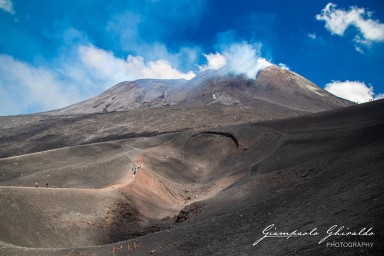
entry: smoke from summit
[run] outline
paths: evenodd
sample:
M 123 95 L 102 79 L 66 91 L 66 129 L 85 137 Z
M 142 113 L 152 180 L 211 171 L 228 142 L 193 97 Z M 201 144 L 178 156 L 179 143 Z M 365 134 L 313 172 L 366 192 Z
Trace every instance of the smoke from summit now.
M 228 46 L 224 49 L 223 53 L 217 53 L 203 54 L 207 60 L 207 64 L 199 67 L 201 71 L 209 69 L 221 69 L 223 72 L 238 75 L 242 74 L 251 79 L 254 79 L 259 71 L 271 65 L 273 65 L 260 55 L 260 46 L 254 45 L 249 44 L 245 42 L 240 43 L 235 43 Z

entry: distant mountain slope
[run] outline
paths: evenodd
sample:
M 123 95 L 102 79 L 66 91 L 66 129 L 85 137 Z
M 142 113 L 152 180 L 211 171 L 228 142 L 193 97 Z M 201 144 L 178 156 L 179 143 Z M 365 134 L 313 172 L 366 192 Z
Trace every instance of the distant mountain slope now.
M 148 108 L 175 105 L 183 103 L 208 105 L 217 103 L 224 105 L 239 105 L 246 108 L 255 108 L 260 100 L 295 110 L 309 112 L 317 112 L 352 105 L 352 103 L 337 97 L 322 89 L 303 77 L 293 72 L 275 66 L 271 66 L 258 73 L 257 79 L 249 79 L 244 77 L 225 74 L 220 71 L 209 70 L 188 81 L 183 79 L 172 80 L 146 79 L 120 83 L 116 85 L 95 97 L 59 110 L 49 112 L 49 114 L 71 114 L 100 113 L 131 110 L 138 108 Z
M 153 103 L 152 107 L 159 106 L 167 104 L 165 98 L 172 99 L 174 100 L 169 103 L 173 105 L 178 98 L 183 98 L 182 93 L 184 86 L 188 81 L 183 79 L 171 80 L 149 79 L 145 79 L 141 80 L 137 80 L 132 82 L 122 82 L 114 86 L 97 96 L 62 109 L 57 111 L 49 112 L 55 114 L 74 114 L 97 113 L 102 113 L 118 111 L 124 111 L 138 108 Z
M 220 104 L 205 105 L 184 103 L 167 107 L 140 108 L 132 110 L 107 113 L 103 113 L 68 115 L 27 115 L 0 117 L 0 158 L 64 147 L 126 138 L 154 136 L 160 134 L 189 129 L 201 129 L 266 120 L 278 119 L 305 114 L 304 113 L 259 100 L 257 108 L 242 108 L 238 106 L 228 106 Z

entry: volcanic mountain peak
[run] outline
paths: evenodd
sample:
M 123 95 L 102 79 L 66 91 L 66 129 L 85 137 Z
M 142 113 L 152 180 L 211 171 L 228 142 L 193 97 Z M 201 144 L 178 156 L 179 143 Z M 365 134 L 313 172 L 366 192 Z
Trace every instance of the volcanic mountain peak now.
M 255 93 L 256 97 L 270 102 L 286 106 L 292 109 L 301 110 L 312 112 L 316 112 L 326 110 L 353 105 L 352 102 L 342 99 L 330 93 L 319 87 L 312 82 L 298 74 L 288 70 L 282 69 L 276 66 L 271 66 L 259 72 L 255 82 L 257 90 Z
M 289 84 L 289 86 L 297 86 L 305 90 L 309 90 L 313 92 L 322 96 L 323 96 L 327 95 L 326 91 L 322 89 L 307 79 L 300 75 L 296 73 L 289 70 L 280 68 L 276 66 L 272 65 L 272 66 L 267 67 L 264 72 L 261 72 L 261 77 L 258 78 L 262 80 L 262 76 L 266 76 L 266 79 L 271 79 L 272 81 L 271 77 L 275 77 L 275 78 L 287 81 Z
M 232 105 L 239 105 L 246 108 L 254 108 L 262 102 L 267 102 L 295 110 L 309 112 L 316 112 L 351 105 L 352 103 L 332 95 L 296 73 L 273 66 L 260 71 L 256 79 L 250 79 L 240 75 L 225 74 L 223 70 L 206 70 L 191 80 L 175 79 L 162 80 L 158 79 L 144 79 L 128 82 L 123 82 L 116 85 L 95 97 L 62 109 L 50 112 L 50 114 L 75 114 L 123 111 L 139 108 L 160 107 L 186 103 L 190 105 L 197 104 L 209 105 L 213 104 Z

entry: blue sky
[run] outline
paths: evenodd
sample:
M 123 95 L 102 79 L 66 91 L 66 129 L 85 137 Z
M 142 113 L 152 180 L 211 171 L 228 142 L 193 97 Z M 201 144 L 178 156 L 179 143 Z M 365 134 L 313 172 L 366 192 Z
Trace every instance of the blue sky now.
M 31 113 L 59 108 L 93 96 L 121 81 L 143 78 L 191 78 L 207 68 L 219 68 L 224 65 L 231 71 L 254 77 L 258 70 L 271 63 L 285 67 L 304 76 L 320 86 L 340 96 L 359 102 L 381 97 L 384 92 L 383 76 L 384 46 L 384 2 L 375 0 L 355 1 L 291 0 L 258 1 L 208 0 L 185 1 L 181 0 L 140 0 L 134 1 L 112 0 L 62 0 L 0 0 L 0 100 L 0 115 L 7 115 Z

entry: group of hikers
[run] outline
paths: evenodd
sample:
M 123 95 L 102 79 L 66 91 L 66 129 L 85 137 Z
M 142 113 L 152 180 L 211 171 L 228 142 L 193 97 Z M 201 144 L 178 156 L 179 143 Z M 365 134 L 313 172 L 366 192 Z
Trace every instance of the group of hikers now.
M 134 164 L 128 157 L 129 162 L 133 165 L 132 169 L 131 169 L 133 173 L 133 176 L 135 176 L 138 171 L 142 166 L 142 165 L 137 162 L 137 164 Z
M 140 165 L 135 165 L 132 167 L 133 175 L 134 177 L 138 171 L 142 166 Z
M 35 186 L 37 189 L 38 187 L 38 183 L 36 181 Z M 48 188 L 48 182 L 46 182 L 46 188 Z
M 142 166 L 141 164 L 134 164 L 128 157 L 128 160 L 132 163 L 133 167 L 132 168 L 133 176 L 135 176 L 138 171 Z M 37 188 L 38 188 L 38 184 L 36 181 L 35 186 Z M 47 181 L 46 183 L 46 188 L 48 188 L 48 184 L 49 185 Z

